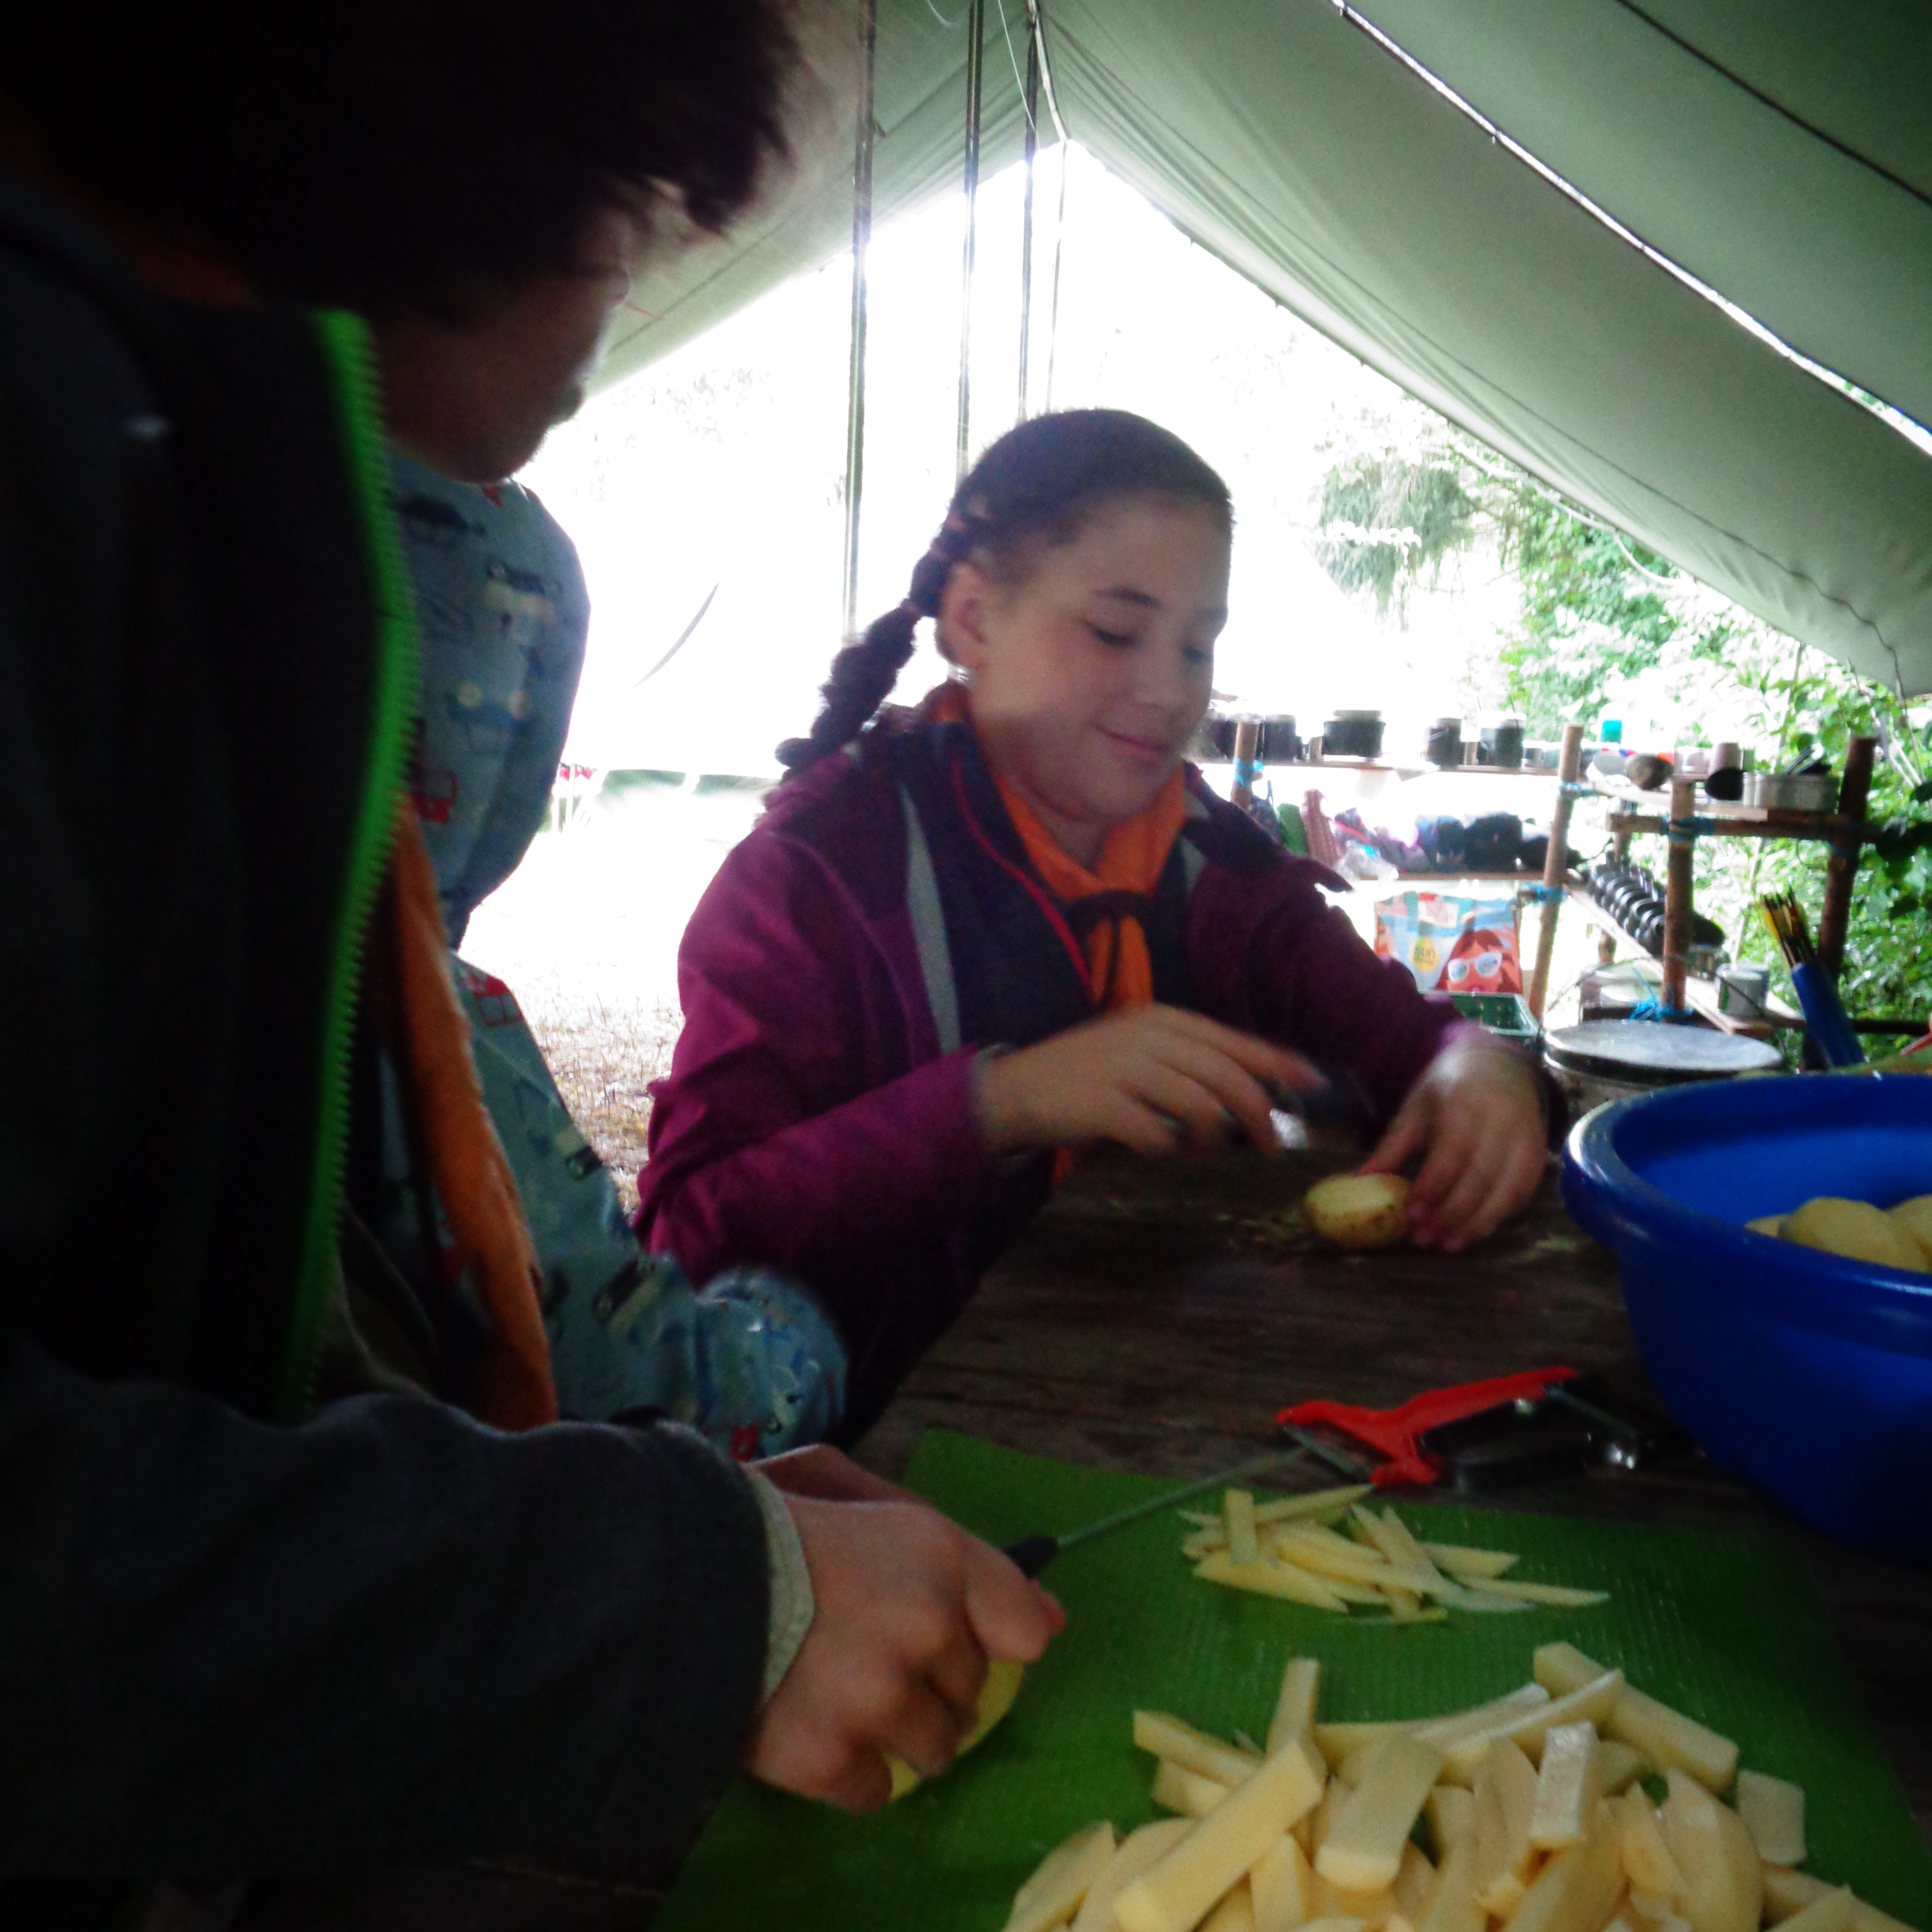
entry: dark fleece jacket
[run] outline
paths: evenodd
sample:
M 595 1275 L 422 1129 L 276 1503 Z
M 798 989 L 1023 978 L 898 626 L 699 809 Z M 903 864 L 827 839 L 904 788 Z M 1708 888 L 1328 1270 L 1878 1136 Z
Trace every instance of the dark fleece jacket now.
M 761 1678 L 768 1586 L 760 1514 L 742 1477 L 682 1431 L 564 1426 L 504 1436 L 429 1401 L 358 1398 L 308 1419 L 285 1416 L 304 1227 L 326 1152 L 324 1014 L 360 801 L 407 721 L 380 722 L 376 584 L 346 433 L 355 406 L 305 314 L 199 310 L 148 295 L 81 228 L 0 175 L 0 1006 L 11 1021 L 0 1091 L 0 1915 L 8 1928 L 92 1923 L 108 1880 L 358 1871 L 475 1859 L 615 1877 L 662 1868 L 687 1840 L 731 1772 Z

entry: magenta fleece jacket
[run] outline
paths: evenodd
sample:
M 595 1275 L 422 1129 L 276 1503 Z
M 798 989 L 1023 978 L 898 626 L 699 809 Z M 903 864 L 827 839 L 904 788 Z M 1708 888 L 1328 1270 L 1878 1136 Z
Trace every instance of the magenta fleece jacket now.
M 652 1250 L 672 1252 L 696 1280 L 739 1264 L 776 1267 L 811 1287 L 842 1330 L 852 1357 L 847 1433 L 856 1434 L 962 1306 L 985 1265 L 1045 1194 L 1036 1164 L 1004 1162 L 988 1151 L 975 1121 L 974 1064 L 987 1040 L 943 1052 L 908 902 L 908 813 L 891 729 L 875 726 L 856 756 L 832 756 L 782 787 L 763 820 L 729 856 L 692 917 L 680 952 L 684 1024 L 669 1076 L 658 1086 L 640 1188 L 640 1232 Z M 1400 963 L 1378 959 L 1318 888 L 1332 873 L 1282 851 L 1190 771 L 1192 865 L 1182 935 L 1191 1006 L 1215 1019 L 1303 1052 L 1347 1076 L 1374 1112 L 1390 1114 L 1458 1024 L 1451 1008 L 1424 998 Z M 927 824 L 935 863 L 946 864 L 944 828 Z

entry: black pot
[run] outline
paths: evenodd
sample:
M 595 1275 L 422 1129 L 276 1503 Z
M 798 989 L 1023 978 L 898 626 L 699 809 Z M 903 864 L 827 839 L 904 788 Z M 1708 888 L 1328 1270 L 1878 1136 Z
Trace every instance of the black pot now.
M 1269 716 L 1260 722 L 1257 756 L 1268 764 L 1288 764 L 1300 760 L 1303 748 L 1296 729 L 1296 719 L 1293 715 Z
M 1522 764 L 1525 728 L 1522 720 L 1504 720 L 1494 725 L 1481 728 L 1480 739 L 1481 761 L 1499 768 L 1520 769 Z
M 1382 719 L 1349 718 L 1328 719 L 1323 728 L 1323 756 L 1371 758 L 1378 758 L 1382 748 L 1384 727 Z

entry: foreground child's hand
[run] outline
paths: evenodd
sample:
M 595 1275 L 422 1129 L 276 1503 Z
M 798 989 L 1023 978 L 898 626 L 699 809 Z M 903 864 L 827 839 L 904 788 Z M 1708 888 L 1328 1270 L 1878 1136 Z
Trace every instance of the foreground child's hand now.
M 891 1789 L 883 1754 L 895 1753 L 925 1777 L 944 1770 L 972 1721 L 989 1657 L 1030 1663 L 1065 1622 L 1057 1604 L 1004 1556 L 920 1502 L 838 1502 L 787 1490 L 784 1496 L 805 1550 L 816 1606 L 811 1630 L 790 1668 L 760 1714 L 746 1756 L 746 1769 L 765 1783 L 853 1810 L 871 1809 L 886 1802 Z
M 1394 1172 L 1424 1149 L 1426 1153 L 1408 1199 L 1408 1234 L 1415 1244 L 1454 1252 L 1485 1237 L 1529 1202 L 1546 1171 L 1547 1143 L 1540 1090 L 1535 1074 L 1524 1058 L 1507 1048 L 1460 1042 L 1442 1052 L 1414 1084 L 1363 1173 Z
M 1320 1077 L 1297 1054 L 1188 1011 L 1156 1004 L 1132 1009 L 1079 1024 L 1033 1046 L 991 1058 L 980 1068 L 977 1104 L 982 1131 L 997 1154 L 1112 1139 L 1146 1154 L 1171 1151 L 1181 1138 L 1214 1142 L 1235 1121 L 1257 1147 L 1276 1150 L 1265 1082 L 1307 1090 L 1322 1084 Z

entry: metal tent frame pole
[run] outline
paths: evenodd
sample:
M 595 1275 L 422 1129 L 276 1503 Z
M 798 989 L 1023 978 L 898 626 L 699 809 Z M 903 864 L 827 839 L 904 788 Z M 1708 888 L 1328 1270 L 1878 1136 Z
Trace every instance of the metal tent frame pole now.
M 985 0 L 970 0 L 968 14 L 968 86 L 964 178 L 966 205 L 965 233 L 963 247 L 960 358 L 956 455 L 956 482 L 963 479 L 968 466 L 970 446 L 971 316 L 976 236 L 976 198 L 979 181 L 985 16 Z
M 1038 145 L 1037 115 L 1040 76 L 1038 34 L 1028 32 L 1028 56 L 1024 87 L 1025 182 L 1023 214 L 1016 422 L 1027 420 L 1029 402 L 1029 360 L 1032 293 L 1036 160 Z
M 854 635 L 857 625 L 857 583 L 863 478 L 867 316 L 867 256 L 872 226 L 874 149 L 875 136 L 874 87 L 877 29 L 877 0 L 860 0 L 860 22 L 862 52 L 854 170 L 853 260 L 845 486 L 845 537 L 844 590 L 844 635 Z

